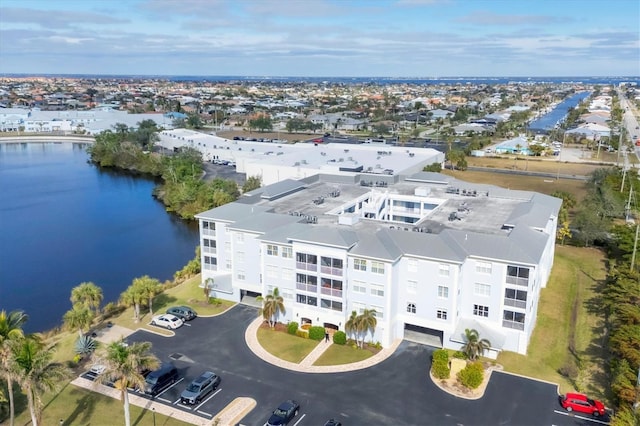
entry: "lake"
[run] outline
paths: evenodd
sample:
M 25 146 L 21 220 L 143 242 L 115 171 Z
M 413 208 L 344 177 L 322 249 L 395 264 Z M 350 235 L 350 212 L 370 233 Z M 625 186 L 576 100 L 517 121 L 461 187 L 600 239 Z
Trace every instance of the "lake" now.
M 22 309 L 30 316 L 24 330 L 31 332 L 48 330 L 60 324 L 63 314 L 71 308 L 70 293 L 72 288 L 85 281 L 92 281 L 103 289 L 104 297 L 103 305 L 118 298 L 134 278 L 146 275 L 165 281 L 194 257 L 198 238 L 197 224 L 184 221 L 166 212 L 163 205 L 152 197 L 153 180 L 107 170 L 102 170 L 90 163 L 83 145 L 67 143 L 32 143 L 10 144 L 0 143 L 0 310 Z

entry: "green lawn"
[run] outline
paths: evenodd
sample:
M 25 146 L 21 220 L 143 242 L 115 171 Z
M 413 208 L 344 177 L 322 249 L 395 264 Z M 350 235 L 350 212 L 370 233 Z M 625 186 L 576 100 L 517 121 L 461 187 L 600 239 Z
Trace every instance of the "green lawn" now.
M 46 395 L 43 399 L 46 406 L 40 423 L 44 425 L 59 425 L 60 419 L 64 420 L 64 425 L 84 426 L 109 424 L 114 425 L 124 424 L 124 411 L 122 403 L 117 399 L 110 398 L 101 394 L 67 384 L 60 393 L 54 396 Z M 136 406 L 130 405 L 132 425 L 153 425 L 153 413 Z M 17 401 L 16 412 L 16 426 L 31 425 L 29 411 L 24 398 Z M 189 424 L 157 413 L 155 417 L 155 424 L 159 426 L 179 426 Z
M 266 328 L 258 328 L 257 338 L 259 342 L 266 351 L 279 358 L 294 363 L 299 363 L 317 346 L 319 342 L 314 340 L 302 338 L 285 332 L 276 331 Z
M 314 364 L 314 365 L 318 366 L 339 365 L 353 363 L 365 360 L 373 356 L 373 353 L 368 350 L 360 349 L 347 345 L 341 345 L 333 344 L 326 350 Z
M 557 246 L 555 262 L 548 285 L 541 293 L 536 326 L 531 339 L 527 356 L 506 352 L 500 353 L 497 361 L 508 371 L 559 383 L 561 392 L 566 392 L 574 389 L 586 392 L 600 399 L 606 399 L 605 392 L 607 384 L 604 372 L 605 354 L 602 347 L 603 337 L 603 318 L 598 296 L 600 287 L 605 276 L 604 259 L 603 253 L 595 249 Z M 557 372 L 564 366 L 572 363 L 581 365 L 577 379 L 568 379 Z M 576 357 L 569 352 L 569 343 L 573 333 Z

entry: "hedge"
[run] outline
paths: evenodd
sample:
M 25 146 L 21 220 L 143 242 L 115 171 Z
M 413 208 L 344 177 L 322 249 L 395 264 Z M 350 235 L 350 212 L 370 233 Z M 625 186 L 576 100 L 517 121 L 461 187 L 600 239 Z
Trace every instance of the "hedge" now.
M 309 328 L 309 337 L 310 339 L 320 341 L 325 338 L 325 328 L 320 326 L 313 326 Z
M 482 364 L 479 362 L 475 362 L 473 363 L 468 363 L 466 367 L 459 372 L 458 371 L 457 377 L 461 384 L 466 387 L 472 389 L 476 389 L 482 384 L 484 376 L 484 370 Z
M 438 360 L 434 360 L 432 364 L 431 371 L 434 377 L 441 379 L 448 379 L 450 376 L 450 371 L 448 361 Z
M 296 333 L 298 329 L 298 323 L 296 322 L 290 322 L 287 326 L 287 330 L 289 334 L 296 335 Z
M 448 351 L 443 349 L 439 349 L 435 351 L 434 351 L 432 356 L 434 362 L 437 361 L 441 361 L 448 362 L 449 358 L 448 353 Z
M 345 345 L 347 341 L 347 337 L 345 332 L 341 331 L 338 331 L 334 333 L 333 338 L 333 343 L 341 345 Z

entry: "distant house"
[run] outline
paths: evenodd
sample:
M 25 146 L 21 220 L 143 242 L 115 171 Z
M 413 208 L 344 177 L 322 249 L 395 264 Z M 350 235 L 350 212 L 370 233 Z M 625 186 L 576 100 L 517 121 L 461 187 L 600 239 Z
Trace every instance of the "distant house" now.
M 494 151 L 498 154 L 511 154 L 532 155 L 532 152 L 529 148 L 529 142 L 525 136 L 518 136 L 518 137 L 505 141 L 499 144 L 494 147 Z

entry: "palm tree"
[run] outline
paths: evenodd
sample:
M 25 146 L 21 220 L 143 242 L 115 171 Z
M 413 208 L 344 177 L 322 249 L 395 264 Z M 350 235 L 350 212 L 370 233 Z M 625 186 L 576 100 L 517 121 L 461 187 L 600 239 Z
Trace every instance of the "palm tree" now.
M 105 370 L 96 377 L 96 383 L 103 383 L 107 381 L 113 381 L 114 387 L 120 391 L 124 412 L 126 426 L 131 426 L 128 392 L 127 388 L 144 388 L 145 379 L 141 372 L 145 370 L 155 370 L 160 366 L 160 362 L 156 356 L 151 353 L 152 344 L 149 342 L 137 342 L 126 346 L 122 341 L 114 341 L 106 346 L 102 351 L 99 358 L 101 364 L 105 365 Z
M 70 299 L 73 305 L 82 305 L 92 310 L 97 314 L 101 303 L 103 299 L 103 293 L 102 289 L 92 282 L 84 282 L 72 289 L 72 290 Z
M 372 338 L 373 338 L 377 324 L 376 313 L 376 309 L 364 309 L 363 313 L 357 317 L 358 328 L 362 334 L 362 342 L 361 347 L 364 347 L 364 343 L 367 333 L 371 332 Z
M 121 295 L 120 300 L 126 307 L 133 306 L 134 308 L 134 318 L 135 322 L 138 322 L 140 317 L 140 306 L 145 300 L 145 296 L 140 290 L 140 288 L 133 285 L 130 285 Z
M 62 381 L 71 374 L 69 369 L 62 364 L 51 362 L 54 354 L 54 347 L 47 347 L 37 338 L 31 336 L 14 342 L 10 345 L 12 350 L 10 363 L 16 377 L 27 397 L 31 420 L 33 426 L 38 426 L 43 409 L 42 394 L 56 389 Z
M 66 312 L 63 317 L 63 321 L 65 326 L 69 329 L 77 329 L 79 334 L 80 339 L 83 335 L 83 330 L 88 329 L 91 325 L 93 321 L 94 315 L 92 311 L 88 307 L 81 305 L 75 305 L 72 309 Z
M 147 299 L 148 303 L 149 311 L 150 315 L 153 315 L 153 307 L 152 309 L 153 298 L 158 294 L 162 292 L 162 286 L 158 279 L 150 278 L 150 277 L 146 275 L 139 278 L 135 278 L 132 283 L 133 287 L 137 288 L 143 298 Z
M 486 339 L 480 339 L 479 332 L 474 329 L 465 329 L 465 337 L 466 343 L 463 345 L 462 350 L 467 356 L 472 361 L 483 355 L 485 350 L 489 349 L 491 345 L 490 341 Z
M 29 317 L 22 311 L 13 311 L 8 314 L 4 309 L 0 313 L 0 374 L 7 381 L 7 386 L 10 409 L 10 425 L 13 426 L 15 413 L 14 411 L 13 388 L 13 383 L 15 377 L 11 370 L 9 363 L 11 352 L 10 344 L 25 337 L 22 327 Z
M 286 310 L 284 304 L 283 297 L 279 295 L 279 289 L 274 287 L 273 291 L 264 298 L 263 303 L 262 314 L 265 320 L 267 320 L 272 328 L 274 327 L 280 314 L 285 314 Z
M 356 310 L 352 311 L 351 315 L 345 324 L 345 331 L 347 335 L 353 335 L 356 341 L 358 340 L 358 316 Z

